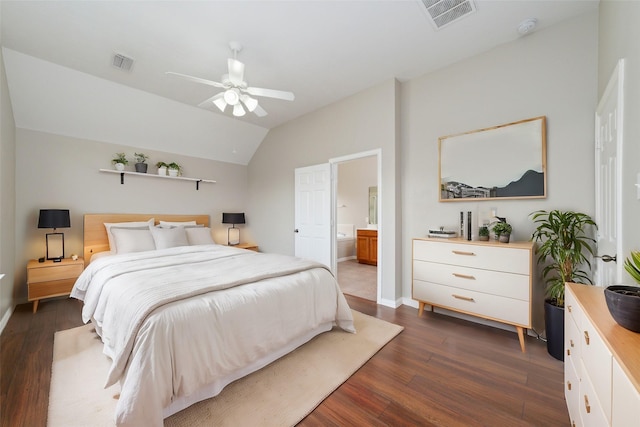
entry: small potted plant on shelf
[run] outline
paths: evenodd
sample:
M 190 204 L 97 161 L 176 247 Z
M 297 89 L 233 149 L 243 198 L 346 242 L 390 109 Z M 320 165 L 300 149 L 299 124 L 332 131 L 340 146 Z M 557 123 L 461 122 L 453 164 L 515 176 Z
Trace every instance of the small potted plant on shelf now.
M 161 161 L 156 163 L 156 167 L 158 168 L 157 173 L 157 174 L 162 176 L 166 176 L 167 172 L 167 167 L 168 167 L 167 163 Z
M 146 161 L 149 157 L 143 153 L 134 153 L 135 159 L 136 161 L 135 166 L 136 172 L 142 173 L 146 173 L 148 165 L 147 165 Z
M 488 241 L 490 235 L 489 230 L 487 226 L 480 226 L 478 232 L 480 241 Z
M 497 240 L 503 243 L 509 243 L 510 237 L 512 230 L 512 226 L 504 220 L 500 220 L 493 224 L 493 231 L 496 236 Z
M 168 172 L 169 176 L 175 177 L 181 175 L 182 167 L 178 164 L 174 162 L 167 164 Z
M 116 153 L 114 158 L 112 160 L 112 164 L 114 165 L 115 169 L 119 171 L 123 171 L 125 167 L 128 163 L 125 153 Z
M 605 298 L 607 306 L 612 316 L 617 323 L 625 328 L 635 332 L 640 332 L 640 286 L 627 285 L 612 285 L 605 288 Z M 634 281 L 640 285 L 640 251 L 631 251 L 630 256 L 625 260 L 624 267 Z

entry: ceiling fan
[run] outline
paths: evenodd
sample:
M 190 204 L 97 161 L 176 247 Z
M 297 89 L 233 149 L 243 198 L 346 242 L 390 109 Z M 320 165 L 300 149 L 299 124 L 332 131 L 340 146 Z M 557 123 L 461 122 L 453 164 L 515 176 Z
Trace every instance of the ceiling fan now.
M 228 104 L 233 107 L 233 115 L 237 117 L 246 115 L 246 110 L 254 113 L 260 117 L 267 115 L 267 113 L 252 96 L 261 97 L 267 97 L 291 101 L 295 99 L 293 92 L 253 87 L 249 87 L 244 79 L 244 71 L 245 65 L 236 59 L 237 53 L 242 50 L 242 45 L 237 42 L 230 42 L 230 47 L 233 53 L 233 58 L 228 58 L 228 74 L 224 74 L 221 78 L 222 82 L 218 82 L 174 72 L 166 72 L 166 74 L 176 76 L 190 81 L 224 89 L 223 91 L 216 94 L 198 105 L 200 107 L 204 107 L 208 106 L 212 103 L 223 112 L 224 112 Z

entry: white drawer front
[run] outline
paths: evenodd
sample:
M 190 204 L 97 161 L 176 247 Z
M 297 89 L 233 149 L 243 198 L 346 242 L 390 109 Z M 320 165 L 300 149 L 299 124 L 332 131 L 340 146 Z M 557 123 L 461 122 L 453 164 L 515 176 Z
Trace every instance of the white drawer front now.
M 631 382 L 618 363 L 615 359 L 613 362 L 613 390 L 612 419 L 612 425 L 616 427 L 637 427 L 638 423 L 638 413 L 640 406 L 640 393 Z
M 575 361 L 579 364 L 579 359 L 570 360 L 565 358 L 564 368 L 565 378 L 565 397 L 570 418 L 572 425 L 580 425 L 580 389 L 579 391 L 580 383 L 576 367 L 573 362 Z
M 581 355 L 585 369 L 585 373 L 582 377 L 582 381 L 588 376 L 598 397 L 607 420 L 611 420 L 612 373 L 612 356 L 610 352 L 597 331 L 584 315 L 582 319 L 581 336 L 582 336 L 581 349 Z
M 601 427 L 610 425 L 610 417 L 607 417 L 595 391 L 594 390 L 594 386 L 589 379 L 589 375 L 582 375 L 580 383 L 580 390 L 579 403 L 581 420 L 584 427 Z M 584 367 L 581 367 L 583 373 L 585 372 Z
M 530 289 L 529 276 L 524 275 L 472 268 L 414 260 L 413 270 L 414 278 L 418 280 L 452 286 L 459 288 L 528 301 L 530 298 Z
M 582 338 L 577 325 L 571 316 L 565 311 L 565 341 L 564 345 L 565 351 L 565 365 L 568 360 L 573 360 L 573 362 L 577 367 L 578 361 L 581 357 L 581 348 Z
M 413 279 L 413 298 L 439 306 L 467 313 L 523 326 L 529 329 L 529 302 L 525 301 L 472 291 Z
M 525 249 L 518 249 L 511 247 L 484 246 L 456 243 L 414 240 L 413 253 L 413 259 L 477 268 L 528 275 L 530 270 L 530 251 Z

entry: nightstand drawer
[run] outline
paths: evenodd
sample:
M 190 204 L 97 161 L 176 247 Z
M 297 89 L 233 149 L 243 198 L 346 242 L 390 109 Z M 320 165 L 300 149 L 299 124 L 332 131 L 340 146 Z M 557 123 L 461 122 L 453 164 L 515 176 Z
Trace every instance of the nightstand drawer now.
M 83 264 L 69 264 L 65 265 L 63 264 L 38 268 L 29 268 L 27 271 L 27 283 L 34 284 L 40 282 L 61 280 L 66 279 L 75 279 L 83 272 Z
M 34 283 L 30 283 L 28 289 L 28 300 L 30 301 L 38 299 L 58 296 L 71 294 L 70 293 L 76 280 L 76 278 L 67 279 Z

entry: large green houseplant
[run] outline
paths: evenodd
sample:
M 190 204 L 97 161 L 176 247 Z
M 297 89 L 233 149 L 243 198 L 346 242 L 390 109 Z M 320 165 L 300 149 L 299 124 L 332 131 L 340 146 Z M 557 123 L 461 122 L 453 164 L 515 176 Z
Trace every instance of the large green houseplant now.
M 540 244 L 537 249 L 537 263 L 546 265 L 541 272 L 546 286 L 545 319 L 548 350 L 551 355 L 558 359 L 562 360 L 563 356 L 564 328 L 564 299 L 566 282 L 585 283 L 591 284 L 590 272 L 591 268 L 590 256 L 595 255 L 595 242 L 594 236 L 597 226 L 590 216 L 580 212 L 555 210 L 550 211 L 540 210 L 534 212 L 530 215 L 536 227 L 532 235 L 532 239 Z

